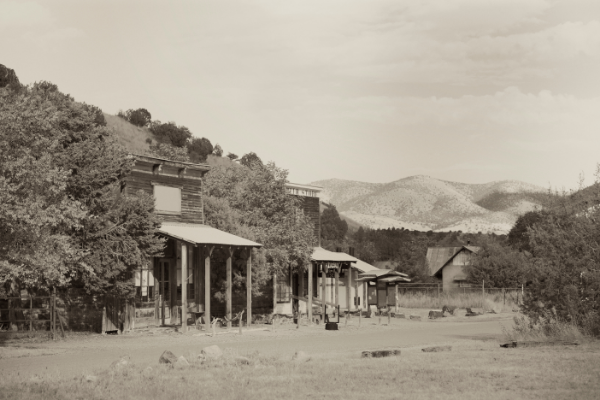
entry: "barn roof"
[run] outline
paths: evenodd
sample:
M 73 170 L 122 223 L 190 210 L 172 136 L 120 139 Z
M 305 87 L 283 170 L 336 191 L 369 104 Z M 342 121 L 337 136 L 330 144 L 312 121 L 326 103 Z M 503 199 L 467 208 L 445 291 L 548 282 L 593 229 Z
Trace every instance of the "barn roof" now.
M 442 268 L 460 252 L 464 249 L 475 254 L 479 252 L 480 247 L 474 246 L 460 246 L 456 247 L 436 247 L 428 248 L 427 253 L 426 259 L 429 267 L 430 276 L 434 276 L 440 272 Z

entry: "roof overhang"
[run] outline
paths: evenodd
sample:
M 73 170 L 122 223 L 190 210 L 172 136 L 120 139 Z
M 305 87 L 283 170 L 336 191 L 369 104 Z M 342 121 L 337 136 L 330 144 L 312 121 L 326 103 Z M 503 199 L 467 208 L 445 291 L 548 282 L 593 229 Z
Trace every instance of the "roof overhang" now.
M 329 251 L 320 247 L 315 247 L 311 256 L 311 260 L 318 263 L 325 262 L 334 262 L 357 263 L 358 259 L 345 253 Z
M 168 222 L 163 222 L 159 230 L 160 234 L 195 245 L 210 245 L 236 247 L 262 247 L 261 244 L 243 238 L 217 229 L 206 225 Z

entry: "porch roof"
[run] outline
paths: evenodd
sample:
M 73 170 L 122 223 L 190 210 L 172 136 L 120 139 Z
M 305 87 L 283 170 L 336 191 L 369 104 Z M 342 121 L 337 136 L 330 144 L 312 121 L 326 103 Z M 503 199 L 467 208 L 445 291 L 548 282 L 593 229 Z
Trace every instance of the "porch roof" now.
M 206 225 L 172 222 L 163 222 L 159 230 L 160 233 L 166 236 L 196 245 L 201 244 L 206 244 L 222 246 L 247 247 L 262 247 L 261 244 L 243 238 L 217 229 Z
M 321 247 L 315 247 L 312 254 L 311 259 L 312 261 L 321 262 L 350 262 L 357 263 L 358 259 L 345 253 L 338 252 L 334 252 L 326 250 Z
M 358 258 L 356 264 L 351 267 L 355 268 L 362 273 L 368 272 L 370 271 L 377 270 L 378 268 L 359 259 Z

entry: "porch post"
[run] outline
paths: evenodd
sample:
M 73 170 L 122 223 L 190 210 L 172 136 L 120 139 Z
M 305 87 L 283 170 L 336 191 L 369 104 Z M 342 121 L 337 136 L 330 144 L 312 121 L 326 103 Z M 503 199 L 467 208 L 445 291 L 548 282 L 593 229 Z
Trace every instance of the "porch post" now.
M 197 267 L 196 294 L 197 308 L 197 312 L 204 312 L 205 310 L 204 302 L 205 286 L 205 274 L 204 255 L 204 251 L 205 251 L 203 247 L 197 247 L 197 260 L 198 269 Z
M 308 267 L 308 280 L 307 285 L 308 283 L 307 304 L 307 311 L 308 317 L 307 315 L 309 325 L 312 324 L 312 310 L 313 288 L 313 270 L 314 264 L 311 262 Z
M 186 243 L 181 243 L 181 269 L 182 273 L 181 282 L 181 290 L 182 294 L 181 307 L 181 328 L 183 333 L 187 332 L 187 292 L 188 270 L 188 248 Z
M 326 275 L 325 268 L 323 268 L 321 272 L 321 279 L 322 293 L 322 297 L 321 302 L 322 300 L 322 305 L 323 321 L 325 320 L 326 310 Z
M 211 316 L 211 273 L 210 258 L 214 249 L 214 246 L 206 246 L 204 254 L 205 258 L 204 262 L 205 266 L 205 292 L 204 290 L 205 298 L 205 310 L 204 314 L 205 316 L 206 332 L 210 332 Z
M 246 261 L 246 272 L 247 276 L 246 283 L 246 297 L 247 308 L 246 313 L 247 323 L 247 327 L 250 327 L 252 322 L 252 291 L 251 260 L 252 248 L 247 248 Z
M 227 251 L 226 270 L 226 308 L 227 328 L 230 329 L 232 325 L 231 323 L 232 315 L 232 258 L 234 251 L 234 247 L 229 247 L 225 250 Z
M 299 285 L 298 296 L 303 298 L 304 294 L 304 270 L 300 269 L 298 273 Z M 301 300 L 298 300 L 298 310 L 299 314 L 298 318 L 300 318 L 301 310 Z
M 395 313 L 398 313 L 399 303 L 399 299 L 398 295 L 399 292 L 398 287 L 398 283 L 396 283 L 395 286 Z
M 347 273 L 346 294 L 346 303 L 348 312 L 351 311 L 351 291 L 352 287 L 351 283 L 352 267 L 351 262 L 348 267 Z
M 336 313 L 339 306 L 339 271 L 341 268 L 341 263 L 339 267 L 335 269 L 335 278 L 334 297 L 334 303 L 336 307 Z
M 277 273 L 274 273 L 273 276 L 273 314 L 277 313 L 276 312 L 277 304 Z

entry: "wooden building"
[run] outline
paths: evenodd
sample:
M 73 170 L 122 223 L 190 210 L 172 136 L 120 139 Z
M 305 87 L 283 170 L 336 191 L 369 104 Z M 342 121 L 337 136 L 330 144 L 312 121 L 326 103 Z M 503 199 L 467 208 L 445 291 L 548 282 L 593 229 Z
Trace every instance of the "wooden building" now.
M 442 283 L 443 291 L 447 292 L 470 286 L 466 282 L 467 276 L 463 269 L 464 266 L 470 264 L 471 258 L 479 252 L 480 247 L 473 246 L 467 245 L 468 246 L 448 247 L 436 247 L 428 248 L 426 259 L 430 272 L 430 276 L 438 278 Z
M 246 264 L 246 303 L 248 324 L 252 322 L 251 271 L 251 250 L 262 246 L 252 241 L 204 225 L 202 194 L 202 177 L 211 167 L 207 165 L 173 161 L 145 156 L 135 156 L 136 162 L 131 174 L 126 178 L 125 194 L 134 195 L 141 190 L 155 197 L 155 211 L 163 221 L 159 233 L 168 239 L 163 256 L 149 261 L 145 267 L 135 272 L 135 327 L 151 325 L 182 325 L 182 329 L 186 331 L 188 320 L 202 317 L 207 324 L 211 319 L 211 287 L 214 283 L 214 275 L 211 271 L 211 257 L 214 251 L 220 251 L 226 254 L 225 274 L 227 283 L 225 316 L 231 321 L 232 315 L 232 259 L 235 253 L 244 259 Z

